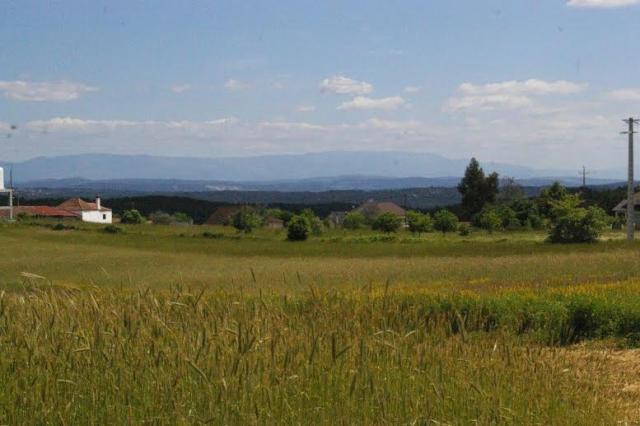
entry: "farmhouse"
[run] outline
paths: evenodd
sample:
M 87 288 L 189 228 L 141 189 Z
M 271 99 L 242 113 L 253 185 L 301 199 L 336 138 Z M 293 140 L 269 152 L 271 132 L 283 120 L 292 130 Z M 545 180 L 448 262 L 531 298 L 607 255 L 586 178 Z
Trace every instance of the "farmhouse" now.
M 368 220 L 374 220 L 378 216 L 384 213 L 391 213 L 396 215 L 404 219 L 406 214 L 405 210 L 396 204 L 392 202 L 377 202 L 370 200 L 365 203 L 354 210 L 364 215 Z
M 271 217 L 267 217 L 264 221 L 264 226 L 268 229 L 282 229 L 284 228 L 284 224 L 283 220 L 277 218 Z
M 625 199 L 613 208 L 613 213 L 617 216 L 621 216 L 626 218 L 627 206 L 627 200 Z M 635 219 L 636 227 L 640 226 L 640 213 L 639 209 L 640 201 L 640 192 L 634 194 L 634 203 Z
M 207 220 L 206 223 L 208 225 L 215 225 L 228 226 L 232 224 L 233 216 L 242 210 L 242 206 L 223 206 L 216 209 Z
M 342 226 L 344 222 L 347 212 L 339 211 L 333 211 L 327 216 L 327 220 L 331 228 L 337 228 Z
M 100 197 L 96 197 L 95 203 L 87 202 L 79 198 L 70 199 L 57 206 L 56 209 L 63 210 L 74 214 L 84 222 L 95 223 L 101 223 L 112 224 L 112 210 L 101 205 L 101 201 Z

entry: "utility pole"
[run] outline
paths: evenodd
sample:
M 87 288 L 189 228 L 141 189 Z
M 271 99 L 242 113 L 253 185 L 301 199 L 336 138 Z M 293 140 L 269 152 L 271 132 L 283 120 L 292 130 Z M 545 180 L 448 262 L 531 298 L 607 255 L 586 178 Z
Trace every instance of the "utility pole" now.
M 581 173 L 582 179 L 582 188 L 585 189 L 586 187 L 586 176 L 591 173 L 587 172 L 586 168 L 583 164 Z
M 635 132 L 634 125 L 640 123 L 640 120 L 631 117 L 622 121 L 628 124 L 628 130 L 622 134 L 628 134 L 628 172 L 627 195 L 627 221 L 626 228 L 628 241 L 634 241 L 635 221 L 635 210 L 634 187 L 634 157 L 633 136 Z

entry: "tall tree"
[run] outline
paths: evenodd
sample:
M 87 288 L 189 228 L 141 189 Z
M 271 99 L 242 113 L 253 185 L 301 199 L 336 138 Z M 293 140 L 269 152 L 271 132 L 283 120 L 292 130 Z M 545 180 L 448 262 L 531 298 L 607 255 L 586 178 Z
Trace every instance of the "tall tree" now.
M 487 176 L 486 175 L 476 159 L 472 158 L 466 169 L 465 174 L 458 186 L 458 190 L 462 196 L 462 208 L 463 218 L 469 220 L 481 211 L 485 204 L 495 202 L 498 191 L 498 174 L 494 172 Z

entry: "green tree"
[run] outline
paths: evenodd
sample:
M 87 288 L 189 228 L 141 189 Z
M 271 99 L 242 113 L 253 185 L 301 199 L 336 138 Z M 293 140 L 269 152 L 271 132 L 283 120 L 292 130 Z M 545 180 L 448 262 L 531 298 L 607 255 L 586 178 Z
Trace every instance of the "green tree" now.
M 462 197 L 461 206 L 464 219 L 471 219 L 482 210 L 485 204 L 495 202 L 498 191 L 498 174 L 494 172 L 487 177 L 476 159 L 472 158 L 466 170 L 463 178 L 457 188 Z
M 311 233 L 316 236 L 321 235 L 324 231 L 324 225 L 321 219 L 317 216 L 313 210 L 307 208 L 302 211 L 300 215 L 306 217 L 310 226 Z
M 287 239 L 290 241 L 303 241 L 307 239 L 311 230 L 311 226 L 307 217 L 302 215 L 294 215 L 289 222 L 287 229 Z
M 177 212 L 173 214 L 173 216 L 174 222 L 181 223 L 192 223 L 193 221 L 191 217 L 185 213 L 181 212 Z
M 397 215 L 392 213 L 386 212 L 378 215 L 372 224 L 372 229 L 381 231 L 386 233 L 397 232 L 402 225 L 402 218 Z
M 479 227 L 486 230 L 491 234 L 495 231 L 503 227 L 503 223 L 502 219 L 498 213 L 498 210 L 494 207 L 485 208 L 479 215 L 477 220 Z
M 458 226 L 458 217 L 454 214 L 447 210 L 443 209 L 436 212 L 433 217 L 433 225 L 434 229 L 439 231 L 445 234 L 448 232 L 453 232 L 457 230 Z
M 121 217 L 121 223 L 126 224 L 141 224 L 146 222 L 146 221 L 142 214 L 136 209 L 131 209 L 124 211 Z
M 150 215 L 150 218 L 153 224 L 160 225 L 169 225 L 174 222 L 173 221 L 173 217 L 169 214 L 165 212 L 161 211 L 156 211 Z
M 518 198 L 513 200 L 509 203 L 509 207 L 515 212 L 515 215 L 521 227 L 527 228 L 538 229 L 543 228 L 544 222 L 539 212 L 537 203 L 532 200 L 527 198 Z
M 346 214 L 343 221 L 343 228 L 353 230 L 364 228 L 366 225 L 366 217 L 360 212 L 353 211 Z
M 542 216 L 551 219 L 553 219 L 555 203 L 562 200 L 569 194 L 566 188 L 556 181 L 548 188 L 543 189 L 540 193 L 537 199 L 538 210 Z
M 587 243 L 597 241 L 600 234 L 610 222 L 610 218 L 606 214 L 600 207 L 592 206 L 587 208 L 579 207 L 582 201 L 578 193 L 574 195 L 568 195 L 562 199 L 553 202 L 551 215 L 552 217 L 552 225 L 549 232 L 549 241 L 553 243 Z
M 243 208 L 239 211 L 233 215 L 233 225 L 238 231 L 246 233 L 251 233 L 255 229 L 259 227 L 261 223 L 261 218 L 251 209 L 247 208 Z
M 432 231 L 433 229 L 433 221 L 430 215 L 414 211 L 408 211 L 406 214 L 406 218 L 409 231 L 414 234 L 419 234 Z

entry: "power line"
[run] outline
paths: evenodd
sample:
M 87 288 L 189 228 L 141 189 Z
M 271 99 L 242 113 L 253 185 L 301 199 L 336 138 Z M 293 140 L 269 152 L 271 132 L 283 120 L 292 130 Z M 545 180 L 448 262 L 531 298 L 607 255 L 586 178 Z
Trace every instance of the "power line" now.
M 633 145 L 634 139 L 633 135 L 637 132 L 634 129 L 635 124 L 639 124 L 640 120 L 632 117 L 623 120 L 628 126 L 628 130 L 620 134 L 628 134 L 628 171 L 627 194 L 627 219 L 626 228 L 628 241 L 633 241 L 635 228 L 635 207 L 634 184 L 634 149 Z

